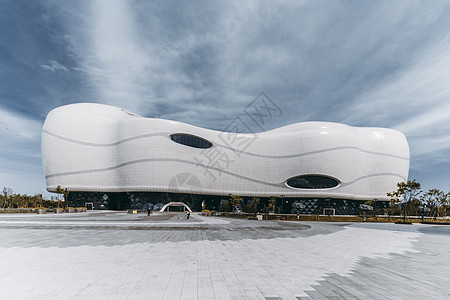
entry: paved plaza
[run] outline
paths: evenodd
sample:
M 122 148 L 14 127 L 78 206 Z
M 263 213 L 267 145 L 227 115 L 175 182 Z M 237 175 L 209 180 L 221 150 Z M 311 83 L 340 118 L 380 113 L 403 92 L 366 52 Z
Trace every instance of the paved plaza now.
M 87 213 L 34 215 L 28 214 L 0 214 L 0 299 L 7 299 L 398 299 L 450 299 L 450 226 L 434 225 L 401 225 L 377 223 L 339 223 L 260 221 L 201 216 L 193 213 L 189 220 L 184 213 L 155 213 L 151 215 L 96 211 Z

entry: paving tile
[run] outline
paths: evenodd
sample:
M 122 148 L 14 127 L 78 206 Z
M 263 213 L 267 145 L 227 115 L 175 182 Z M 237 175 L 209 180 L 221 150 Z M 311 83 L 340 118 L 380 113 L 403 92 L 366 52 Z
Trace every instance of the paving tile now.
M 264 222 L 198 216 L 194 213 L 189 221 L 175 214 L 155 215 L 150 218 L 118 212 L 95 212 L 76 215 L 22 216 L 0 215 L 0 257 L 9 258 L 0 260 L 0 288 L 4 299 L 58 299 L 62 298 L 81 299 L 405 299 L 443 299 L 449 297 L 450 291 L 448 267 L 450 263 L 450 231 L 437 226 L 400 226 L 392 224 L 357 223 L 340 226 L 330 223 Z

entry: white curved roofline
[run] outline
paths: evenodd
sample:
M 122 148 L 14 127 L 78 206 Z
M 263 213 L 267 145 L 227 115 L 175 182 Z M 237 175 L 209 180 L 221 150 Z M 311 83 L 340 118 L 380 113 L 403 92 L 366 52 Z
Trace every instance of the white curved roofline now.
M 226 195 L 231 194 L 255 196 L 282 195 L 289 197 L 344 197 L 348 199 L 388 199 L 386 193 L 396 189 L 397 182 L 407 180 L 409 168 L 409 148 L 405 136 L 396 130 L 372 127 L 364 128 L 329 122 L 307 122 L 292 124 L 261 133 L 230 133 L 206 129 L 176 121 L 141 117 L 117 107 L 93 103 L 79 103 L 56 108 L 49 113 L 45 122 L 42 135 L 42 155 L 48 190 L 53 191 L 57 185 L 80 191 L 163 191 L 170 192 Z M 341 185 L 326 189 L 305 189 L 291 188 L 285 184 L 290 177 L 315 174 L 338 179 Z M 174 142 L 170 137 L 174 133 L 188 134 L 209 141 L 213 146 L 208 149 L 198 149 Z M 196 178 L 199 186 L 175 186 L 172 180 L 181 174 L 189 174 Z M 215 153 L 215 162 L 211 159 Z

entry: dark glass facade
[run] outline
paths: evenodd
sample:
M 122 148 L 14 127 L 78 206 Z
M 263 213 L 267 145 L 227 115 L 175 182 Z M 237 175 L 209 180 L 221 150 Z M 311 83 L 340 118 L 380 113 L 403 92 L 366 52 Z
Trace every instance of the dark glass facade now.
M 289 187 L 307 189 L 322 189 L 331 188 L 335 187 L 339 185 L 338 181 L 332 178 L 326 176 L 318 175 L 303 175 L 301 176 L 293 177 L 286 182 Z
M 220 211 L 222 203 L 229 201 L 229 197 L 225 196 L 210 195 L 188 194 L 156 192 L 139 192 L 117 193 L 79 192 L 70 192 L 68 200 L 70 205 L 75 207 L 84 206 L 88 203 L 92 203 L 94 209 L 107 209 L 114 210 L 137 209 L 145 209 L 158 210 L 162 208 L 164 204 L 171 202 L 184 202 L 194 211 L 201 211 L 203 202 L 206 209 L 213 211 Z M 337 199 L 329 198 L 285 198 L 277 197 L 276 202 L 277 212 L 284 214 L 296 214 L 297 212 L 301 214 L 319 215 L 324 213 L 324 209 L 329 208 L 334 209 L 336 215 L 356 215 L 362 212 L 358 206 L 366 201 L 358 200 Z M 375 205 L 375 209 L 381 211 L 388 206 L 389 201 L 377 201 Z M 260 197 L 260 210 L 269 205 L 269 198 L 264 197 Z M 252 203 L 252 197 L 240 197 L 243 199 L 241 207 L 244 208 Z M 300 203 L 302 208 L 298 211 L 294 203 Z
M 212 143 L 202 138 L 187 134 L 174 134 L 170 136 L 171 140 L 177 143 L 191 147 L 204 149 L 212 147 Z

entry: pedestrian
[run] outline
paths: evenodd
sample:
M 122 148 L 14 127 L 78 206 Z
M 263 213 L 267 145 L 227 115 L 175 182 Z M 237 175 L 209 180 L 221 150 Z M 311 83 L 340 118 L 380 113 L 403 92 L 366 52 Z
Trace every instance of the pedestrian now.
M 187 212 L 187 218 L 188 220 L 190 216 L 190 212 Z
M 147 210 L 147 215 L 150 216 L 151 212 L 151 210 L 149 206 Z

